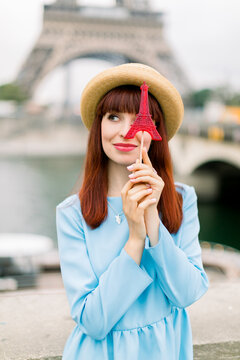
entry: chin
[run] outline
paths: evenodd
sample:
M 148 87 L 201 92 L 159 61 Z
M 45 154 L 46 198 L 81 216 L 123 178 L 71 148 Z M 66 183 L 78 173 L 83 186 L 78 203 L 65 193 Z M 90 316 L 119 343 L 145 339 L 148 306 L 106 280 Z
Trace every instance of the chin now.
M 136 156 L 127 156 L 124 158 L 119 159 L 116 161 L 115 159 L 115 162 L 121 165 L 125 165 L 127 166 L 132 164 L 135 163 L 138 157 Z

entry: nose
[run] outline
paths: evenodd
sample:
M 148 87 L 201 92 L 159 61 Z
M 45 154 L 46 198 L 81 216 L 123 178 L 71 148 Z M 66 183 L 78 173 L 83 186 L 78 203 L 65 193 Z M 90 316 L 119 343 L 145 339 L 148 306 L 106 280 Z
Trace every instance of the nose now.
M 131 125 L 133 122 L 133 118 L 131 116 L 127 115 L 125 117 L 124 115 L 123 121 L 121 123 L 120 136 L 125 137 L 125 136 L 129 130 L 131 126 Z

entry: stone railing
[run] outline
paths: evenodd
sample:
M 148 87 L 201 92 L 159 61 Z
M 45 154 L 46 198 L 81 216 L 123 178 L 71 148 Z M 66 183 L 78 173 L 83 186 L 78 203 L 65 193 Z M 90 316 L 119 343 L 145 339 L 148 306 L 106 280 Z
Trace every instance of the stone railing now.
M 60 289 L 52 290 L 48 289 L 44 290 L 29 290 L 14 292 L 6 292 L 0 294 L 0 360 L 60 360 L 63 349 L 67 338 L 74 326 L 74 323 L 70 317 L 70 313 L 64 289 Z M 192 326 L 195 360 L 240 359 L 240 334 L 239 330 L 240 326 L 240 279 L 235 280 L 225 280 L 212 282 L 208 291 L 199 301 L 189 307 L 189 312 Z

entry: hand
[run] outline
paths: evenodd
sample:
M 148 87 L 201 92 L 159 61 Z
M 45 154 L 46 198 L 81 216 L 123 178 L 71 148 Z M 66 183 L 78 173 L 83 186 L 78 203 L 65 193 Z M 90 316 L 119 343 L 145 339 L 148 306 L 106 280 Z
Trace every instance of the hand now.
M 156 172 L 152 166 L 151 162 L 148 155 L 145 147 L 144 146 L 142 153 L 143 162 L 142 164 L 138 161 L 130 166 L 132 167 L 130 168 L 128 167 L 129 170 L 134 172 L 128 177 L 130 177 L 130 181 L 134 184 L 138 184 L 142 183 L 147 185 L 148 184 L 153 191 L 152 192 L 148 197 L 150 199 L 155 198 L 157 202 L 150 204 L 152 205 L 147 208 L 150 210 L 150 208 L 157 208 L 158 203 L 160 199 L 161 194 L 164 187 L 164 183 L 162 179 Z
M 152 198 L 151 199 L 146 196 L 151 193 L 152 193 L 152 189 L 150 189 L 144 184 L 140 184 L 136 186 L 129 180 L 122 189 L 121 194 L 123 205 L 123 210 L 127 220 L 129 227 L 129 238 L 137 241 L 144 242 L 146 235 L 146 230 L 144 216 L 144 211 L 157 200 Z

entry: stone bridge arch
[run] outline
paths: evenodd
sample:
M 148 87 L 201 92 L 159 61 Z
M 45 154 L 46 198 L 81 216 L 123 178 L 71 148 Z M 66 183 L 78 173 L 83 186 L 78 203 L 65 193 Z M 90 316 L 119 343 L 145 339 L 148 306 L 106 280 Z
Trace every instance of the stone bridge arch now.
M 181 181 L 192 184 L 197 190 L 202 200 L 211 201 L 215 201 L 217 198 L 227 203 L 234 195 L 240 202 L 240 189 L 239 185 L 240 181 L 240 165 L 239 146 L 237 143 L 227 142 L 219 142 L 206 138 L 196 137 L 189 135 L 178 134 L 170 141 L 170 145 L 176 177 Z
M 178 174 L 186 176 L 193 174 L 196 170 L 204 166 L 204 164 L 215 162 L 216 163 L 225 163 L 230 165 L 235 168 L 240 172 L 240 164 L 239 147 L 238 143 L 228 142 L 220 142 L 212 140 L 207 138 L 195 137 L 196 136 L 178 134 L 171 140 L 170 145 L 171 150 L 173 157 L 174 168 Z

